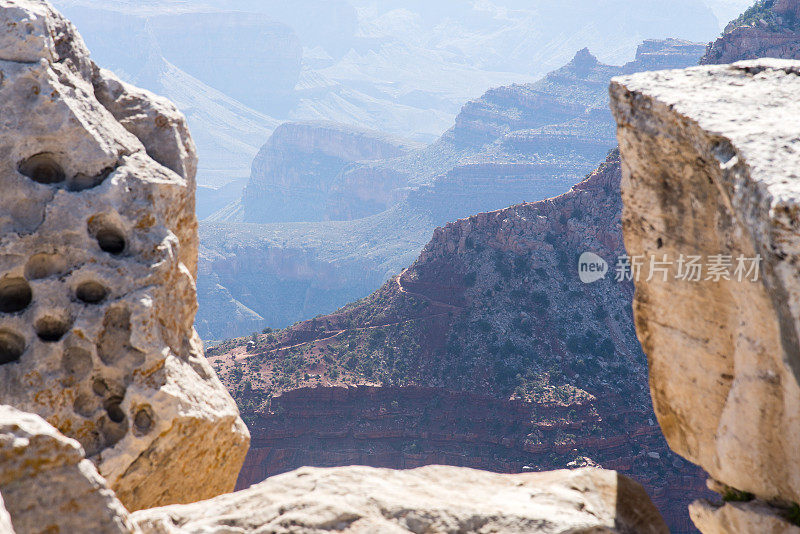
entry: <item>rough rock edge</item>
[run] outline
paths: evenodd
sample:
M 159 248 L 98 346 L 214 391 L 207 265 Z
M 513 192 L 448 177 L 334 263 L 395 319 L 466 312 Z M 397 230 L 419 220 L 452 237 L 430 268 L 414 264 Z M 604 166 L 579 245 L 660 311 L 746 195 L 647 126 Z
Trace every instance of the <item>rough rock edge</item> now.
M 126 510 L 98 473 L 93 464 L 84 458 L 83 450 L 77 441 L 65 437 L 40 417 L 8 406 L 0 406 L 0 491 L 5 497 L 5 510 L 0 505 L 0 533 L 15 532 L 3 526 L 10 521 L 19 534 L 34 532 L 91 532 L 101 534 L 119 534 L 135 532 Z
M 666 534 L 668 530 L 655 507 L 639 484 L 615 472 L 589 468 L 569 471 L 506 475 L 455 467 L 431 466 L 405 471 L 353 466 L 337 468 L 305 468 L 269 479 L 246 490 L 199 503 L 145 510 L 132 514 L 132 521 L 146 534 L 186 534 L 226 530 L 248 532 L 282 532 L 294 529 L 311 534 L 334 531 L 347 533 L 386 532 L 399 533 L 416 532 L 507 533 L 584 531 L 633 534 Z
M 680 76 L 739 76 L 740 80 L 727 80 L 733 86 L 745 85 L 754 78 L 787 75 L 786 83 L 795 83 L 800 71 L 800 62 L 775 59 L 739 61 L 731 65 L 687 69 L 682 73 L 649 73 L 613 79 L 611 87 L 612 107 L 618 122 L 618 133 L 623 154 L 623 199 L 634 185 L 631 169 L 625 161 L 625 154 L 634 159 L 636 141 L 626 143 L 627 130 L 638 130 L 643 137 L 664 138 L 679 144 L 689 144 L 698 154 L 699 165 L 715 162 L 723 176 L 718 187 L 722 201 L 752 242 L 752 249 L 766 259 L 762 269 L 765 289 L 771 299 L 780 333 L 777 342 L 782 351 L 781 363 L 787 368 L 788 377 L 776 377 L 777 383 L 790 382 L 781 392 L 788 411 L 797 405 L 797 382 L 800 372 L 798 337 L 796 271 L 797 211 L 798 193 L 793 182 L 800 167 L 800 154 L 791 148 L 793 133 L 786 127 L 776 132 L 769 128 L 735 131 L 744 118 L 715 116 L 715 106 L 691 108 L 698 103 L 694 95 L 676 98 L 674 81 Z M 737 486 L 755 494 L 749 502 L 726 503 L 721 506 L 704 501 L 695 502 L 690 508 L 693 521 L 704 533 L 741 532 L 800 532 L 787 518 L 787 512 L 798 499 L 798 487 L 792 487 L 793 473 L 771 479 L 762 472 L 749 470 L 741 464 L 742 476 L 736 476 Z M 676 433 L 669 400 L 652 391 L 660 420 L 672 449 L 722 479 L 732 474 L 731 465 L 726 470 L 724 453 L 698 451 L 692 437 Z M 628 230 L 637 224 L 631 216 L 638 217 L 626 202 L 626 242 L 632 255 L 654 251 L 630 245 Z M 646 329 L 647 317 L 637 317 L 637 330 L 648 355 L 653 343 Z M 762 147 L 752 147 L 755 132 L 762 136 L 774 135 L 771 152 L 767 155 Z M 774 421 L 790 436 L 797 434 L 797 428 L 786 428 L 787 420 Z M 719 94 L 717 104 L 729 104 L 732 96 Z M 773 156 L 782 158 L 780 171 L 771 166 Z M 796 116 L 798 109 L 784 109 L 786 117 Z M 651 240 L 662 233 L 650 225 Z M 754 473 L 759 480 L 751 483 L 746 479 Z M 725 485 L 710 484 L 716 492 Z M 746 453 L 733 459 L 741 463 Z M 637 285 L 637 298 L 644 286 Z M 658 380 L 651 377 L 651 386 Z

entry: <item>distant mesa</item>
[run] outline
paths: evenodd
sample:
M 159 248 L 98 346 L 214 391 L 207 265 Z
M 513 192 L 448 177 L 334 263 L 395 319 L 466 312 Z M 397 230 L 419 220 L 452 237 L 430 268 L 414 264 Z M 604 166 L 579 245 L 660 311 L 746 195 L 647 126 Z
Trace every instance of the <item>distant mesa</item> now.
M 351 207 L 358 212 L 355 219 L 385 210 L 397 199 L 393 189 L 405 186 L 409 177 L 402 175 L 375 179 L 352 172 L 358 163 L 396 158 L 422 147 L 419 144 L 375 131 L 327 122 L 283 123 L 276 129 L 269 140 L 260 150 L 253 163 L 251 177 L 243 197 L 243 222 L 298 222 L 337 219 L 334 205 L 342 203 L 341 196 L 346 194 L 350 203 L 370 206 Z

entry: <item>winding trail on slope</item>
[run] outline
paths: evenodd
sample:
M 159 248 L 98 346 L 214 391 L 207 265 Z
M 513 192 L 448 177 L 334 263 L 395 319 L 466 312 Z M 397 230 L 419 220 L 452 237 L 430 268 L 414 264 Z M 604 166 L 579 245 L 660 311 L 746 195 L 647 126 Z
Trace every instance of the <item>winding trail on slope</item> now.
M 295 349 L 314 343 L 320 343 L 329 341 L 349 331 L 365 331 L 388 327 L 425 319 L 429 319 L 443 316 L 455 312 L 461 312 L 465 307 L 455 305 L 434 299 L 427 295 L 409 290 L 403 286 L 402 279 L 408 269 L 404 269 L 396 278 L 398 290 L 402 294 L 421 299 L 437 307 L 447 309 L 445 311 L 416 318 L 406 319 L 399 321 L 361 327 L 328 332 L 326 337 L 318 338 L 287 346 L 279 346 L 272 349 L 268 352 L 276 352 Z
M 462 311 L 465 307 L 455 305 L 434 299 L 426 295 L 408 290 L 402 285 L 402 278 L 409 269 L 404 269 L 396 279 L 399 290 L 402 294 L 407 294 L 419 298 L 437 306 L 447 308 L 456 311 Z

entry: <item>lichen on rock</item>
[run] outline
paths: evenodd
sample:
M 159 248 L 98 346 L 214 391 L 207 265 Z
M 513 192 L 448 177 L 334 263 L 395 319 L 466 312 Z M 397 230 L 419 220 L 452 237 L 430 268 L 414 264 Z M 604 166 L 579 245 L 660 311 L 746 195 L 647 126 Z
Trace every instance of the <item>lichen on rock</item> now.
M 183 117 L 170 102 L 121 82 L 94 64 L 74 27 L 41 0 L 1 0 L 0 5 L 0 118 L 0 398 L 0 402 L 40 415 L 67 436 L 77 440 L 128 509 L 136 509 L 208 498 L 233 488 L 250 439 L 236 406 L 204 358 L 202 344 L 192 326 L 196 311 L 197 222 L 194 212 L 196 153 Z
M 667 440 L 675 451 L 704 468 L 718 482 L 752 496 L 751 508 L 762 503 L 779 512 L 800 501 L 800 466 L 795 456 L 800 437 L 800 285 L 796 282 L 800 252 L 800 175 L 800 100 L 800 62 L 762 59 L 727 65 L 638 74 L 613 80 L 611 92 L 623 163 L 623 230 L 629 255 L 671 261 L 669 276 L 639 277 L 634 305 L 637 332 L 650 363 L 650 383 L 655 409 Z M 729 279 L 714 279 L 704 270 L 701 280 L 681 279 L 677 271 L 680 257 L 701 256 L 707 264 L 717 255 L 730 263 Z M 704 523 L 704 532 L 716 532 L 707 523 L 740 517 L 748 508 L 729 503 L 716 513 L 700 502 L 693 507 L 693 518 Z M 756 275 L 741 279 L 734 275 L 739 258 L 761 260 Z M 775 513 L 788 533 L 793 526 L 779 513 Z

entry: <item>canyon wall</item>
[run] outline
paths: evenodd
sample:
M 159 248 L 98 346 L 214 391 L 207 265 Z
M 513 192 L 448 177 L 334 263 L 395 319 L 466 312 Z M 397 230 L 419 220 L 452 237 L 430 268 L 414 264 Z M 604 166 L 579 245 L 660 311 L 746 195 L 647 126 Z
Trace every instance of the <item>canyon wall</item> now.
M 589 462 L 618 470 L 644 484 L 675 533 L 692 531 L 686 508 L 691 499 L 712 495 L 704 489 L 702 472 L 671 453 L 657 428 L 648 393 L 646 362 L 635 334 L 630 308 L 634 289 L 630 280 L 617 281 L 613 273 L 618 257 L 625 253 L 622 239 L 619 160 L 615 151 L 590 177 L 560 197 L 469 217 L 439 228 L 414 265 L 370 296 L 342 309 L 281 331 L 226 342 L 209 351 L 209 359 L 233 394 L 255 436 L 238 485 L 242 488 L 267 476 L 308 464 L 326 466 L 353 463 L 396 468 L 441 462 L 506 472 L 560 468 Z M 578 259 L 585 251 L 593 251 L 610 265 L 606 278 L 587 285 L 579 280 Z
M 703 501 L 692 504 L 692 517 L 702 532 L 799 532 L 800 469 L 794 455 L 800 436 L 800 351 L 798 341 L 800 293 L 797 286 L 798 196 L 796 184 L 800 158 L 796 137 L 800 127 L 800 62 L 762 59 L 725 65 L 635 75 L 614 80 L 611 91 L 623 161 L 624 235 L 629 254 L 659 258 L 668 269 L 662 274 L 637 281 L 634 308 L 638 335 L 650 361 L 650 386 L 658 420 L 672 449 L 705 469 L 712 478 L 709 486 L 723 495 L 724 505 Z M 686 276 L 687 258 L 699 257 L 701 272 Z
M 303 470 L 264 482 L 245 491 L 196 502 L 231 489 L 250 438 L 231 399 L 204 358 L 201 344 L 192 327 L 196 308 L 194 278 L 197 267 L 197 227 L 193 206 L 196 159 L 184 119 L 168 101 L 126 84 L 95 65 L 71 24 L 41 0 L 0 1 L 0 97 L 3 120 L 0 130 L 0 152 L 6 155 L 0 168 L 0 246 L 0 402 L 0 517 L 3 534 L 44 532 L 153 533 L 302 531 L 312 533 L 333 532 L 541 532 L 591 530 L 596 532 L 665 534 L 668 528 L 640 485 L 613 471 L 594 469 L 508 476 L 445 466 L 393 472 L 360 467 Z
M 199 329 L 205 340 L 219 340 L 251 333 L 259 326 L 282 327 L 335 309 L 365 295 L 415 260 L 437 226 L 478 213 L 497 210 L 525 201 L 531 202 L 562 194 L 595 168 L 616 143 L 608 105 L 607 84 L 614 75 L 657 67 L 678 68 L 696 64 L 703 46 L 678 40 L 645 41 L 634 61 L 621 67 L 601 64 L 588 50 L 579 51 L 570 63 L 534 83 L 495 88 L 463 106 L 452 128 L 431 145 L 394 158 L 347 163 L 325 147 L 338 147 L 342 137 L 366 144 L 365 137 L 344 126 L 326 125 L 286 126 L 287 131 L 302 131 L 290 142 L 264 146 L 262 164 L 254 165 L 252 188 L 241 203 L 220 211 L 201 226 L 202 242 Z M 356 220 L 303 224 L 240 224 L 250 204 L 256 220 L 271 220 L 288 209 L 287 198 L 293 210 L 317 221 L 326 218 Z M 278 275 L 242 258 L 269 258 L 269 265 L 282 264 Z M 304 193 L 292 201 L 287 184 Z M 379 154 L 371 151 L 351 155 L 362 160 Z M 318 280 L 306 269 L 309 264 L 323 274 Z M 285 181 L 284 189 L 268 183 Z
M 789 59 L 800 59 L 800 3 L 796 0 L 759 0 L 737 19 L 728 24 L 721 37 L 711 43 L 702 59 L 700 64 L 724 64 L 742 60 L 767 57 Z
M 0 38 L 0 154 L 0 245 L 0 402 L 40 415 L 68 437 L 76 439 L 126 506 L 133 509 L 210 497 L 232 489 L 250 438 L 236 407 L 204 357 L 202 343 L 192 327 L 196 310 L 197 222 L 194 213 L 196 154 L 183 117 L 170 102 L 124 83 L 92 62 L 82 40 L 70 23 L 41 1 L 19 1 L 1 5 L 0 23 L 6 30 Z M 194 466 L 187 476 L 186 464 Z

